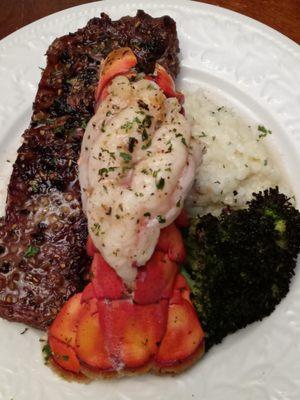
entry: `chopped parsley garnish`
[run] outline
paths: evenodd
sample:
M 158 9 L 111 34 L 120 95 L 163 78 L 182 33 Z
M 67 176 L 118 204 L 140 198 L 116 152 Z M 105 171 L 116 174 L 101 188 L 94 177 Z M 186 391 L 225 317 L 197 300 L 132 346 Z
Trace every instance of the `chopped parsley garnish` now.
M 27 250 L 25 251 L 24 256 L 28 258 L 31 257 L 32 257 L 36 255 L 40 252 L 40 249 L 38 247 L 30 246 L 32 245 L 28 246 Z
M 134 150 L 135 145 L 139 142 L 138 141 L 137 139 L 133 137 L 129 137 L 128 145 L 128 149 L 131 154 Z
M 108 153 L 110 157 L 114 159 L 115 160 L 116 160 L 115 155 L 115 153 L 114 152 L 110 152 L 108 149 L 102 148 L 101 147 L 101 151 L 104 152 Z M 100 152 L 98 158 L 100 160 L 102 155 Z
M 150 128 L 152 123 L 152 116 L 148 114 L 147 114 L 144 119 L 143 122 L 143 126 L 146 128 Z
M 129 122 L 124 123 L 121 127 L 121 129 L 125 129 L 126 133 L 128 133 L 130 129 L 131 130 L 133 127 L 133 122 L 127 121 Z
M 141 120 L 137 117 L 136 116 L 133 120 L 133 122 L 138 123 L 136 124 L 141 124 Z
M 257 129 L 260 133 L 261 132 L 258 136 L 258 140 L 265 137 L 269 134 L 272 134 L 272 131 L 271 130 L 267 130 L 264 126 L 260 125 L 259 124 Z
M 105 121 L 104 119 L 101 125 L 101 132 L 105 132 Z
M 92 227 L 91 228 L 92 232 L 97 236 L 99 236 L 101 227 L 99 223 L 94 223 Z
M 145 217 L 150 217 L 151 215 L 151 213 L 149 212 L 147 212 L 145 213 L 144 214 Z
M 64 132 L 65 130 L 65 129 L 64 125 L 62 125 L 57 127 L 53 130 L 54 134 L 59 134 Z
M 105 214 L 107 215 L 111 215 L 112 211 L 112 207 L 105 207 Z
M 164 218 L 160 215 L 158 215 L 157 218 L 158 222 L 162 224 L 166 222 L 166 219 Z
M 131 161 L 132 160 L 132 156 L 129 154 L 124 152 L 120 152 L 120 158 L 121 156 L 126 163 L 127 163 Z
M 145 110 L 149 111 L 149 107 L 148 106 L 144 101 L 140 99 L 139 101 L 138 99 L 138 103 L 139 107 Z
M 171 142 L 166 152 L 167 153 L 171 153 L 173 149 L 172 143 Z
M 98 175 L 103 176 L 103 175 L 107 176 L 109 172 L 113 171 L 117 168 L 115 167 L 110 167 L 108 168 L 102 168 L 98 170 Z
M 52 353 L 49 343 L 48 343 L 44 345 L 42 349 L 42 354 L 43 352 L 45 362 L 47 363 L 47 362 L 52 355 Z
M 143 151 L 144 150 L 147 149 L 151 146 L 152 140 L 151 139 L 146 143 L 142 146 Z
M 142 137 L 142 141 L 144 141 L 148 139 L 148 134 L 146 130 L 144 129 L 143 128 Z
M 29 184 L 33 193 L 37 193 L 39 189 L 39 185 L 38 181 L 34 180 L 33 180 L 29 182 Z
M 165 180 L 164 178 L 160 178 L 158 182 L 156 182 L 156 185 L 157 189 L 161 190 L 163 189 L 165 184 Z
M 81 125 L 81 128 L 86 129 L 87 125 L 87 121 L 83 121 Z

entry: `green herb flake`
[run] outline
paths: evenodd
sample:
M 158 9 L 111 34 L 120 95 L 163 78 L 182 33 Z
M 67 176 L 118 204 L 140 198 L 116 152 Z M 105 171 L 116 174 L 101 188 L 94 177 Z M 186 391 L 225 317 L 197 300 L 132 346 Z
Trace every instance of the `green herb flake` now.
M 146 143 L 142 146 L 143 151 L 144 150 L 147 149 L 151 146 L 152 140 L 151 139 Z
M 150 217 L 151 215 L 151 213 L 149 212 L 145 212 L 144 215 L 146 217 Z
M 101 132 L 103 132 L 104 134 L 105 130 L 105 121 L 104 119 L 101 125 Z
M 147 140 L 149 136 L 146 130 L 144 129 L 143 128 L 142 135 L 142 141 L 146 141 Z
M 28 246 L 27 250 L 25 251 L 24 256 L 28 258 L 32 257 L 36 255 L 40 252 L 40 249 L 38 247 L 30 246 L 32 245 Z
M 166 152 L 167 153 L 171 153 L 173 149 L 172 143 L 171 143 L 168 148 Z
M 261 132 L 258 136 L 258 140 L 265 137 L 270 134 L 272 134 L 272 131 L 267 129 L 262 125 L 258 125 L 257 131 Z
M 53 132 L 55 133 L 53 134 L 58 134 L 63 133 L 65 129 L 64 125 L 62 125 L 57 127 L 56 127 Z
M 82 129 L 86 129 L 87 125 L 87 121 L 82 121 L 81 127 Z
M 98 175 L 103 176 L 108 176 L 108 173 L 115 170 L 118 167 L 110 167 L 108 168 L 102 168 L 98 170 Z
M 132 160 L 132 156 L 129 154 L 124 152 L 120 152 L 119 154 L 122 159 L 123 157 L 124 162 L 128 163 L 129 162 Z
M 149 107 L 143 100 L 139 99 L 138 102 L 139 107 L 145 110 L 149 111 Z M 144 112 L 143 113 L 144 115 Z
M 187 148 L 187 144 L 185 139 L 184 136 L 181 140 L 181 141 Z
M 30 187 L 32 192 L 35 193 L 37 193 L 39 189 L 39 185 L 38 181 L 34 180 L 33 180 L 29 182 Z
M 133 137 L 129 137 L 128 144 L 128 151 L 131 153 L 133 153 L 135 145 L 139 142 L 138 141 L 137 139 Z
M 127 122 L 122 125 L 121 124 L 121 129 L 124 129 L 127 134 L 133 127 L 133 122 L 127 121 L 129 122 Z
M 136 116 L 133 120 L 134 123 L 141 124 L 141 120 L 137 117 Z
M 47 363 L 50 358 L 52 355 L 52 353 L 49 343 L 47 343 L 43 346 L 42 350 L 42 354 L 43 352 L 45 362 Z
M 92 232 L 97 236 L 99 236 L 101 227 L 99 223 L 94 223 L 92 227 L 91 228 Z
M 157 183 L 156 181 L 156 186 L 158 190 L 162 190 L 164 187 L 165 183 L 165 179 L 161 177 Z
M 166 222 L 166 219 L 164 218 L 160 215 L 158 215 L 157 218 L 158 222 L 162 224 Z
M 143 122 L 143 126 L 146 128 L 150 128 L 152 123 L 152 119 L 153 117 L 151 115 L 147 114 L 144 119 Z

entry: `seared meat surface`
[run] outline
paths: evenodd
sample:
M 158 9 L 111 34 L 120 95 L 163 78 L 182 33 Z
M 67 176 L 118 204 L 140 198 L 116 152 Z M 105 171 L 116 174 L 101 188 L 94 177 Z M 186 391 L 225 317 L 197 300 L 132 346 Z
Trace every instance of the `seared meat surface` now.
M 175 77 L 179 70 L 178 57 L 179 49 L 175 22 L 169 17 L 153 18 L 140 10 L 135 17 L 125 17 L 117 21 L 112 21 L 104 14 L 89 21 L 86 27 L 74 33 L 56 39 L 47 51 L 47 66 L 43 72 L 33 107 L 33 113 L 30 126 L 23 135 L 23 143 L 18 152 L 8 189 L 6 213 L 0 224 L 0 316 L 12 320 L 22 322 L 44 330 L 52 321 L 66 300 L 73 294 L 82 289 L 90 261 L 85 252 L 87 233 L 86 220 L 81 207 L 80 189 L 77 174 L 77 162 L 85 126 L 94 113 L 94 93 L 98 80 L 99 62 L 115 48 L 127 46 L 132 48 L 138 59 L 138 70 L 152 73 L 156 60 L 162 65 Z

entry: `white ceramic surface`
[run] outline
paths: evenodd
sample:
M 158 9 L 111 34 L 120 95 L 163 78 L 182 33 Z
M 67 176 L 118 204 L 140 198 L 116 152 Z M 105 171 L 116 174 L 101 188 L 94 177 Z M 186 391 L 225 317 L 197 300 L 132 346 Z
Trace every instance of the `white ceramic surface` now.
M 21 135 L 29 123 L 32 103 L 40 76 L 39 66 L 45 66 L 44 53 L 53 39 L 85 25 L 89 18 L 98 16 L 103 10 L 114 19 L 127 14 L 133 15 L 137 9 L 141 8 L 155 16 L 167 14 L 173 17 L 177 23 L 181 49 L 182 69 L 178 83 L 184 88 L 204 87 L 214 91 L 251 119 L 261 122 L 273 131 L 272 139 L 275 143 L 293 186 L 299 205 L 300 193 L 298 175 L 300 168 L 300 53 L 299 46 L 275 31 L 253 20 L 217 7 L 181 0 L 118 1 L 109 0 L 84 5 L 61 12 L 40 20 L 12 34 L 0 42 L 0 189 L 2 205 L 5 199 L 5 188 Z M 221 345 L 217 346 L 191 370 L 177 377 L 142 376 L 114 381 L 94 382 L 88 385 L 65 382 L 43 365 L 39 341 L 40 333 L 30 328 L 23 336 L 19 334 L 25 329 L 22 325 L 0 320 L 0 400 L 76 400 L 85 398 L 106 400 L 181 399 L 222 400 L 300 400 L 300 270 L 294 280 L 289 294 L 270 317 L 227 338 Z

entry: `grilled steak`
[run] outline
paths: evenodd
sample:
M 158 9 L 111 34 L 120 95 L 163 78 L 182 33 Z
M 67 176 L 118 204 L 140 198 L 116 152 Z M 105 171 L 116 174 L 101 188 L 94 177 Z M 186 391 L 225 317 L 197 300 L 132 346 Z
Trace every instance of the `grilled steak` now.
M 175 23 L 170 17 L 153 18 L 140 10 L 135 17 L 125 17 L 117 21 L 111 21 L 107 15 L 101 13 L 101 18 L 92 18 L 84 29 L 55 40 L 47 52 L 47 66 L 43 72 L 33 107 L 33 113 L 30 126 L 23 135 L 23 143 L 19 150 L 8 189 L 6 213 L 0 224 L 0 316 L 44 329 L 50 324 L 66 300 L 73 294 L 81 289 L 84 283 L 84 277 L 90 261 L 85 252 L 87 229 L 86 221 L 81 208 L 80 190 L 77 175 L 77 160 L 86 123 L 94 113 L 94 93 L 97 82 L 100 61 L 115 48 L 126 46 L 131 47 L 137 56 L 139 70 L 152 73 L 156 60 L 169 70 L 174 77 L 178 72 L 178 42 Z

